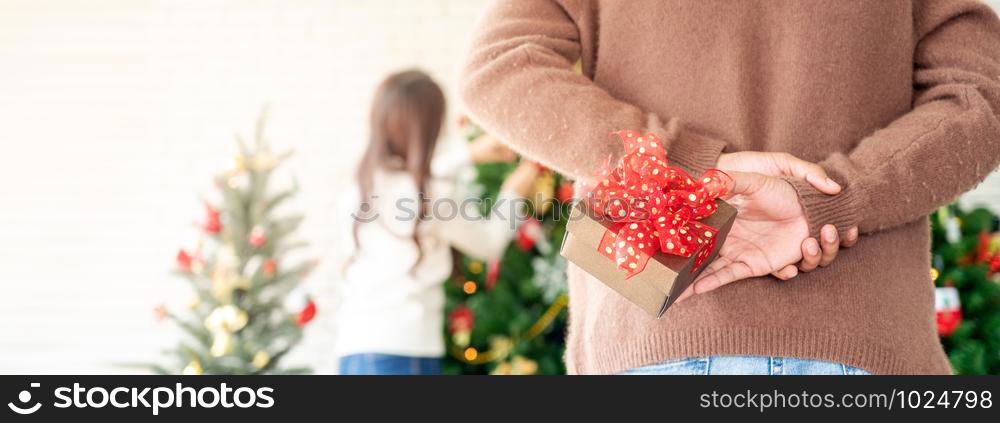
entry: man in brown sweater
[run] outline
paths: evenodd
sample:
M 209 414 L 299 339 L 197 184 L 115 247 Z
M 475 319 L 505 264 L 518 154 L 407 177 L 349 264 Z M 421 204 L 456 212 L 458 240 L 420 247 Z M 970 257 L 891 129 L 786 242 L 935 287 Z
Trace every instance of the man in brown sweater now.
M 742 195 L 772 199 L 737 217 L 747 239 L 735 241 L 686 299 L 656 321 L 580 270 L 570 265 L 570 323 L 566 359 L 570 373 L 614 373 L 663 361 L 697 357 L 756 356 L 825 360 L 878 373 L 948 373 L 950 369 L 935 332 L 927 214 L 977 184 L 1000 163 L 1000 25 L 988 6 L 969 0 L 724 1 L 720 0 L 505 0 L 496 2 L 481 24 L 463 77 L 463 97 L 472 116 L 520 152 L 574 178 L 587 178 L 608 155 L 621 155 L 621 145 L 606 134 L 622 129 L 651 131 L 666 139 L 668 160 L 697 174 L 709 168 L 766 173 L 734 173 Z M 819 237 L 823 225 L 833 225 L 846 240 L 855 226 L 862 235 L 853 249 L 842 250 L 834 263 L 782 283 L 769 274 L 796 276 L 788 267 L 802 258 L 808 236 Z M 844 189 L 834 196 L 819 191 L 822 182 L 791 177 L 776 179 L 784 165 L 765 166 L 761 163 L 795 162 L 790 156 L 765 153 L 787 153 L 820 165 Z M 803 233 L 754 233 L 754 228 L 778 228 L 785 223 Z M 572 70 L 581 61 L 583 76 Z

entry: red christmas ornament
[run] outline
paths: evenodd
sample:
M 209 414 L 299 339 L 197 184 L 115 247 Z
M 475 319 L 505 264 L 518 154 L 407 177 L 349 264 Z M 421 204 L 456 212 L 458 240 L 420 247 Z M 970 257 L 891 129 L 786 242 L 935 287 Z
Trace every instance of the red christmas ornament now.
M 523 251 L 529 251 L 533 249 L 542 231 L 541 223 L 535 217 L 529 217 L 521 224 L 516 233 L 516 243 L 519 249 Z
M 1000 252 L 999 252 L 991 258 L 989 262 L 989 270 L 990 276 L 995 273 L 1000 272 Z
M 160 305 L 155 306 L 153 310 L 154 316 L 156 322 L 160 322 L 166 319 L 168 315 L 167 308 L 162 304 L 158 304 Z
M 987 263 L 991 258 L 990 249 L 991 239 L 989 235 L 985 230 L 979 233 L 977 248 L 976 262 L 980 264 Z
M 936 312 L 936 319 L 937 329 L 939 336 L 946 337 L 951 336 L 961 323 L 962 317 L 960 310 L 952 310 L 954 311 L 942 312 Z
M 177 254 L 176 258 L 177 264 L 180 269 L 185 272 L 192 272 L 192 264 L 195 258 L 187 253 L 184 249 L 180 249 Z
M 221 222 L 221 213 L 209 204 L 206 201 L 205 206 L 206 217 L 204 223 L 202 226 L 203 231 L 210 234 L 218 234 L 221 230 L 222 227 Z
M 269 277 L 273 276 L 276 270 L 277 265 L 276 260 L 272 259 L 268 259 L 263 262 L 261 267 L 261 271 L 265 276 Z
M 946 287 L 935 288 L 935 314 L 937 326 L 937 330 L 940 336 L 945 337 L 952 335 L 956 329 L 960 326 L 962 319 L 961 307 L 957 289 L 953 287 L 948 286 Z
M 501 262 L 500 259 L 495 259 L 488 264 L 486 277 L 485 282 L 486 286 L 488 290 L 492 289 L 496 284 L 498 280 L 501 266 Z
M 473 311 L 465 305 L 460 305 L 449 314 L 448 325 L 449 323 L 449 332 L 453 335 L 458 332 L 469 331 L 473 330 L 475 317 Z
M 256 227 L 251 230 L 248 241 L 251 246 L 255 247 L 259 247 L 267 242 L 267 238 L 265 234 L 263 229 L 259 227 Z
M 300 326 L 304 326 L 312 320 L 313 320 L 317 311 L 315 303 L 311 300 L 309 300 L 306 305 L 299 313 L 297 317 L 297 324 Z
M 559 187 L 557 191 L 557 199 L 562 203 L 566 203 L 572 201 L 574 193 L 573 183 L 564 180 Z

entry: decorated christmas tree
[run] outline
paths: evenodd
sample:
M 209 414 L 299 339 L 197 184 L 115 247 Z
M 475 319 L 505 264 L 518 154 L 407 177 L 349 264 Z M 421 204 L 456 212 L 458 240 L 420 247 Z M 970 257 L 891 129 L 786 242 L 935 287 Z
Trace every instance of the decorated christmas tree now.
M 456 253 L 456 269 L 446 287 L 446 338 L 449 352 L 443 371 L 453 374 L 560 374 L 565 372 L 563 361 L 566 308 L 565 262 L 558 252 L 563 236 L 572 192 L 572 184 L 551 170 L 544 170 L 536 183 L 536 193 L 531 203 L 530 217 L 519 227 L 515 239 L 497 262 L 485 263 Z M 504 178 L 515 168 L 517 164 L 496 163 L 477 165 L 472 191 L 484 199 L 484 208 L 495 201 Z M 472 140 L 482 134 L 482 130 L 472 123 L 462 122 L 467 139 Z
M 997 216 L 983 208 L 967 211 L 953 205 L 938 210 L 932 218 L 933 232 L 932 265 L 931 274 L 936 286 L 936 307 L 938 330 L 955 372 L 959 374 L 1000 374 L 1000 272 L 1000 237 Z
M 295 194 L 296 188 L 271 193 L 268 187 L 274 170 L 289 154 L 273 155 L 262 137 L 262 125 L 259 121 L 254 144 L 248 147 L 242 140 L 238 140 L 239 150 L 230 168 L 216 177 L 217 201 L 204 200 L 205 215 L 198 227 L 200 239 L 194 249 L 180 249 L 176 257 L 176 275 L 188 282 L 193 292 L 190 303 L 175 310 L 162 306 L 157 309 L 158 317 L 173 321 L 182 329 L 183 338 L 176 347 L 165 352 L 171 356 L 167 364 L 152 366 L 157 373 L 220 374 L 302 373 L 306 368 L 281 369 L 278 362 L 302 339 L 302 328 L 315 316 L 316 308 L 299 287 L 316 263 L 307 261 L 292 265 L 284 261 L 290 251 L 306 244 L 287 240 L 303 219 L 298 215 L 275 216 L 275 209 Z

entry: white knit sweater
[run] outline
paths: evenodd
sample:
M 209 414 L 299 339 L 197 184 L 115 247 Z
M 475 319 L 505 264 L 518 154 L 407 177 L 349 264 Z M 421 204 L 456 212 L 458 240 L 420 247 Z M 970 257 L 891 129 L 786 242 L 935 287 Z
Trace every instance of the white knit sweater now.
M 379 215 L 375 220 L 361 224 L 358 233 L 361 248 L 345 271 L 344 300 L 336 313 L 337 331 L 336 353 L 340 356 L 357 353 L 381 353 L 423 357 L 440 357 L 445 351 L 443 336 L 444 282 L 452 270 L 451 247 L 483 260 L 490 260 L 501 255 L 515 232 L 518 220 L 510 210 L 520 211 L 520 206 L 502 208 L 503 212 L 484 217 L 459 187 L 466 185 L 457 183 L 459 170 L 472 168 L 468 152 L 463 149 L 437 158 L 434 163 L 434 178 L 429 189 L 431 218 L 418 226 L 423 255 L 418 266 L 410 271 L 418 253 L 412 239 L 417 193 L 413 179 L 407 173 L 384 171 L 376 172 L 374 206 Z M 344 194 L 342 211 L 347 228 L 341 241 L 348 252 L 354 252 L 354 243 L 349 230 L 360 201 L 356 187 Z M 500 198 L 508 204 L 517 197 L 503 193 Z

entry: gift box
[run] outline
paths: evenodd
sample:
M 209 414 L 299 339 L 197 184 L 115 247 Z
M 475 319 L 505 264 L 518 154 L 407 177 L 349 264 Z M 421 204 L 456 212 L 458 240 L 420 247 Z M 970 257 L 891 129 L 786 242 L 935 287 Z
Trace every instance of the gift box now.
M 617 132 L 625 145 L 626 155 L 613 166 L 609 161 L 598 173 L 596 187 L 572 208 L 561 250 L 564 257 L 639 307 L 652 317 L 660 318 L 678 297 L 716 257 L 736 217 L 737 210 L 720 199 L 729 183 L 728 176 L 718 170 L 710 170 L 697 179 L 691 177 L 685 171 L 667 164 L 661 141 L 652 134 L 642 134 L 632 131 Z

